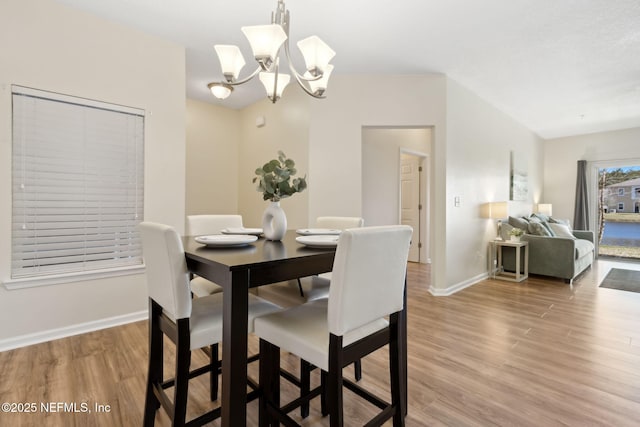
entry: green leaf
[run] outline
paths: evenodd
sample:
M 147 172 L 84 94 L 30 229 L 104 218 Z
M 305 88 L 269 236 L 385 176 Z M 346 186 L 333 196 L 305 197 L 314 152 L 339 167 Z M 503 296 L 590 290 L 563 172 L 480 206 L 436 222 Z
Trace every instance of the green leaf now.
M 306 176 L 302 178 L 291 178 L 298 172 L 295 168 L 295 163 L 292 159 L 288 159 L 283 151 L 278 151 L 278 159 L 274 159 L 264 164 L 262 168 L 255 169 L 255 176 L 252 181 L 253 183 L 260 182 L 255 190 L 263 192 L 263 200 L 277 201 L 289 197 L 297 192 L 303 191 L 307 187 Z

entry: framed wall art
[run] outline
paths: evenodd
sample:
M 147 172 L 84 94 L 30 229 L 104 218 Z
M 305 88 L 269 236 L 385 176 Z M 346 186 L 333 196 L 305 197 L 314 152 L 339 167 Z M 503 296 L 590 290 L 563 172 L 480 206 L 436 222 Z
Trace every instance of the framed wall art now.
M 511 150 L 510 155 L 510 177 L 509 200 L 516 201 L 526 201 L 528 198 L 528 182 L 527 163 L 526 158 L 519 156 Z

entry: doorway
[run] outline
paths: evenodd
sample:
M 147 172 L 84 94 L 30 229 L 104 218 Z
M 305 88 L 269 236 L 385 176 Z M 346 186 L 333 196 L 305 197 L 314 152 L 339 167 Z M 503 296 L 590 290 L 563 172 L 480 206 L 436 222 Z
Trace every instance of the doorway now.
M 596 225 L 598 256 L 621 258 L 633 260 L 640 260 L 640 162 L 626 161 L 615 164 L 597 167 Z
M 407 219 L 402 220 L 402 204 L 410 202 L 407 197 L 403 198 L 401 192 L 412 190 L 411 204 L 418 208 L 418 214 L 414 209 L 412 222 L 414 230 L 412 242 L 416 242 L 410 260 L 422 263 L 430 263 L 429 243 L 430 233 L 429 229 L 430 159 L 430 153 L 433 134 L 433 127 L 372 127 L 364 126 L 362 130 L 362 215 L 366 226 L 387 225 L 407 223 Z M 421 160 L 421 165 L 411 168 L 419 173 L 419 178 L 414 177 L 408 182 L 403 183 L 402 170 L 403 155 Z M 418 170 L 422 165 L 422 173 Z

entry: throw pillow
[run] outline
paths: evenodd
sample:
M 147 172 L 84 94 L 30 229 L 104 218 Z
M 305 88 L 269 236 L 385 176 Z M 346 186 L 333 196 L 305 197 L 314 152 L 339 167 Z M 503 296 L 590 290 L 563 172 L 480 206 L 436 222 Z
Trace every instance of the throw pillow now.
M 549 217 L 549 222 L 551 223 L 555 223 L 567 225 L 571 230 L 570 222 L 569 220 L 559 219 L 553 217 Z
M 556 237 L 563 237 L 567 238 L 576 239 L 567 225 L 558 223 L 550 223 L 549 225 L 553 231 Z
M 509 215 L 508 222 L 512 227 L 519 228 L 523 230 L 527 230 L 528 226 L 528 222 L 526 219 L 522 218 L 518 218 L 510 216 Z
M 529 224 L 533 223 L 540 224 L 547 230 L 548 234 L 543 234 L 549 236 L 554 237 L 555 235 L 551 228 L 549 226 L 547 222 L 542 220 L 533 214 L 532 215 L 529 219 Z
M 507 223 L 503 223 L 501 227 L 501 238 L 506 241 L 510 240 L 510 232 L 514 227 L 511 225 Z
M 529 233 L 534 235 L 552 237 L 552 236 L 548 229 L 540 222 L 530 222 L 528 227 L 528 231 Z
M 540 213 L 534 213 L 530 216 L 537 218 L 542 222 L 548 222 L 550 218 L 548 215 Z

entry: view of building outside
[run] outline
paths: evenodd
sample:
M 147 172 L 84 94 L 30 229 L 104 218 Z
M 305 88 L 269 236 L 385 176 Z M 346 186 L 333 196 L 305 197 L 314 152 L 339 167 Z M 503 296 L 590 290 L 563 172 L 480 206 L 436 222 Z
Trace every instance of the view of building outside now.
M 605 168 L 599 170 L 599 196 L 598 200 L 599 226 L 598 234 L 599 242 L 599 255 L 640 259 L 640 166 L 630 166 L 618 168 Z

